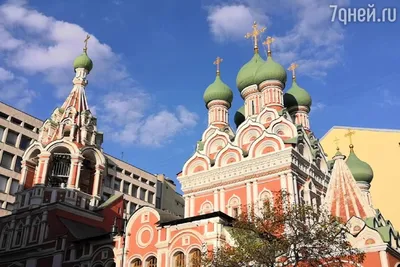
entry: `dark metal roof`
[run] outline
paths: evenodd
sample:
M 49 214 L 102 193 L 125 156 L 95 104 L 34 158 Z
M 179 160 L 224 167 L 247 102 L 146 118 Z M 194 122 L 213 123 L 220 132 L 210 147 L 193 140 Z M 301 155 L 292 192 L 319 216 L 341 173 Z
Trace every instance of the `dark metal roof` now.
M 82 239 L 86 239 L 99 236 L 103 236 L 108 233 L 103 229 L 94 227 L 86 224 L 71 220 L 62 217 L 58 217 L 59 219 L 73 236 L 74 237 L 79 240 Z
M 183 218 L 162 222 L 160 221 L 159 226 L 163 227 L 164 226 L 176 225 L 186 223 L 200 220 L 205 219 L 213 218 L 217 217 L 221 218 L 225 220 L 229 223 L 235 220 L 234 218 L 220 211 L 216 211 L 216 212 L 200 215 L 191 217 Z

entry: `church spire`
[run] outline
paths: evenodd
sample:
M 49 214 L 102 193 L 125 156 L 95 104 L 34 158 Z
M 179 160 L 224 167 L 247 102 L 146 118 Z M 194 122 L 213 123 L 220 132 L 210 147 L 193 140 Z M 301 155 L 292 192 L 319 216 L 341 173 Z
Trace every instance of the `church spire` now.
M 292 86 L 284 95 L 284 105 L 288 110 L 297 125 L 302 125 L 306 131 L 310 131 L 309 114 L 311 108 L 312 100 L 310 94 L 304 89 L 299 86 L 296 81 L 296 70 L 299 65 L 293 62 L 288 69 L 288 70 L 292 72 Z
M 357 183 L 358 187 L 360 188 L 362 192 L 364 197 L 369 204 L 372 205 L 372 200 L 371 195 L 369 190 L 373 179 L 374 174 L 372 169 L 370 165 L 363 161 L 358 158 L 354 151 L 353 139 L 353 135 L 355 135 L 355 131 L 350 129 L 349 128 L 345 136 L 349 138 L 349 144 L 350 152 L 348 157 L 346 163 L 351 172 L 354 179 Z
M 351 217 L 356 216 L 360 218 L 374 217 L 374 210 L 370 204 L 364 196 L 353 177 L 351 172 L 345 161 L 346 156 L 341 153 L 338 144 L 338 140 L 336 137 L 335 142 L 337 146 L 337 151 L 333 158 L 334 163 L 330 180 L 328 186 L 325 201 L 325 205 L 329 212 L 333 215 L 341 218 L 344 222 L 348 221 Z
M 93 67 L 93 61 L 87 56 L 89 35 L 87 35 L 84 41 L 83 53 L 74 60 L 74 64 L 75 76 L 73 80 L 73 88 L 61 107 L 56 109 L 53 113 L 50 119 L 45 122 L 41 129 L 39 136 L 39 140 L 42 144 L 46 144 L 52 141 L 63 138 L 84 145 L 96 145 L 100 146 L 102 141 L 102 134 L 97 133 L 96 119 L 90 112 L 86 96 L 85 89 L 88 83 L 87 76 Z
M 223 59 L 219 57 L 217 57 L 213 64 L 216 65 L 216 77 L 214 82 L 208 86 L 204 93 L 203 98 L 208 109 L 209 117 L 209 125 L 214 125 L 218 127 L 225 126 L 229 124 L 228 114 L 228 110 L 231 106 L 233 98 L 233 94 L 230 88 L 221 80 L 220 73 L 220 65 Z

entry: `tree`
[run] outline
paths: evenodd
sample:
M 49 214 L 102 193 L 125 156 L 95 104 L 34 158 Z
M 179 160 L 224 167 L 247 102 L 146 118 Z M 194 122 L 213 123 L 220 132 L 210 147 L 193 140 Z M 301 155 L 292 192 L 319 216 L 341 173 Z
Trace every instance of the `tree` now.
M 315 208 L 309 205 L 288 204 L 288 194 L 284 192 L 279 192 L 275 194 L 273 203 L 267 201 L 262 205 L 261 211 L 255 212 L 255 207 L 242 207 L 243 211 L 228 229 L 234 244 L 230 245 L 225 242 L 221 247 L 216 250 L 207 253 L 204 258 L 204 266 L 214 267 L 259 266 L 267 267 L 284 266 L 302 267 L 309 266 L 320 266 L 325 264 L 330 267 L 353 266 L 363 262 L 365 256 L 363 252 L 352 247 L 346 238 L 347 229 L 343 223 L 337 218 L 320 208 Z

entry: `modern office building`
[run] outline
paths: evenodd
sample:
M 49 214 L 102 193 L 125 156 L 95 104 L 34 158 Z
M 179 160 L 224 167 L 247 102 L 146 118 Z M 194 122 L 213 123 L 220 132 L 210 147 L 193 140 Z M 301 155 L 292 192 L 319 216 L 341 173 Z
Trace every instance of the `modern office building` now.
M 23 112 L 10 106 L 0 102 L 0 182 L 0 216 L 7 214 L 12 210 L 15 199 L 15 194 L 18 188 L 22 156 L 25 150 L 32 142 L 38 138 L 38 131 L 43 122 L 41 120 Z

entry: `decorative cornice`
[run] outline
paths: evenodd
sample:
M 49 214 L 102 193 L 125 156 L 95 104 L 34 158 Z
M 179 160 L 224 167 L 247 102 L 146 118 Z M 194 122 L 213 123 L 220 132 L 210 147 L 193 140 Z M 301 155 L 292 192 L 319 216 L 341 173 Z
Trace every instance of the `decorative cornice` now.
M 290 168 L 292 161 L 291 153 L 293 148 L 289 148 L 268 154 L 258 158 L 246 158 L 242 161 L 237 163 L 233 163 L 224 167 L 212 168 L 210 170 L 193 175 L 180 177 L 178 178 L 182 185 L 182 190 L 186 193 L 192 192 L 195 190 L 205 189 L 217 185 L 235 183 L 241 180 L 245 180 L 256 176 L 254 175 L 264 176 L 269 174 L 260 174 L 260 170 L 269 170 L 270 174 L 282 171 L 281 168 Z
M 231 106 L 229 102 L 222 100 L 214 100 L 210 101 L 207 105 L 207 108 L 209 108 L 213 106 L 223 106 L 229 108 L 231 107 L 229 106 Z
M 284 86 L 284 84 L 278 80 L 267 80 L 263 82 L 259 85 L 259 89 L 262 93 L 265 89 L 271 88 L 278 87 L 278 89 L 283 90 Z
M 244 89 L 241 93 L 242 97 L 245 98 L 250 95 L 255 93 L 259 93 L 259 91 L 257 85 L 252 85 Z

